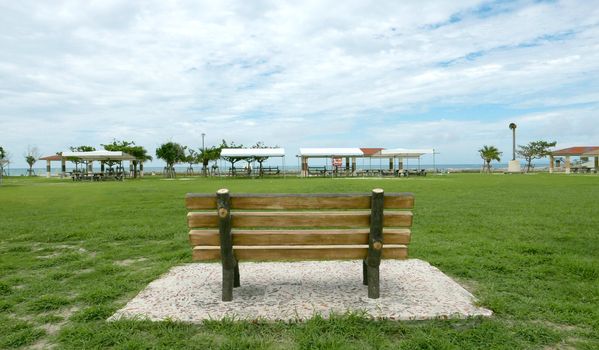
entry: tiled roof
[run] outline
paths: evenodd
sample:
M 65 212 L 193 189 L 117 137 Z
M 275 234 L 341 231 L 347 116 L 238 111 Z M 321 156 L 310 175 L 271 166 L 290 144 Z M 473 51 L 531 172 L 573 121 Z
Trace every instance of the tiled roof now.
M 554 151 L 552 153 L 553 156 L 579 156 L 590 152 L 599 151 L 599 146 L 578 146 L 576 147 L 572 147 Z

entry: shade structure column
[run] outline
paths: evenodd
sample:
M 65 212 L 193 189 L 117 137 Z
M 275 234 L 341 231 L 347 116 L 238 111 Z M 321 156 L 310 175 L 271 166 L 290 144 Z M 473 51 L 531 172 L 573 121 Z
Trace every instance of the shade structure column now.
M 594 169 L 595 173 L 598 173 L 599 171 L 599 156 L 595 156 L 594 159 Z
M 555 156 L 551 155 L 549 157 L 549 173 L 553 173 L 554 172 L 555 162 L 554 157 Z
M 140 177 L 144 177 L 144 167 L 143 169 L 144 164 L 143 161 L 140 161 Z M 205 171 L 204 174 L 205 176 Z
M 356 170 L 356 157 L 352 157 L 352 161 L 351 170 L 352 174 L 355 174 Z
M 61 177 L 65 177 L 66 175 L 66 161 L 63 157 L 61 160 Z
M 307 177 L 308 175 L 308 161 L 307 157 L 302 156 L 301 159 L 301 176 L 303 177 Z
M 565 168 L 565 170 L 566 174 L 570 174 L 571 170 L 571 163 L 570 156 L 566 156 L 565 163 L 566 170 Z
M 51 174 L 51 162 L 52 161 L 48 160 L 46 162 L 46 177 L 49 178 L 50 178 Z

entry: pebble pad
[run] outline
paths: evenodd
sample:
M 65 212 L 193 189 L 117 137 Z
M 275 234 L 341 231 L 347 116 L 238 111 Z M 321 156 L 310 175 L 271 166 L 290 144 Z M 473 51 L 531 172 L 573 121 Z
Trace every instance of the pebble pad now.
M 327 317 L 331 313 L 343 313 L 349 311 L 363 311 L 372 317 L 401 320 L 416 320 L 436 318 L 462 318 L 472 316 L 491 316 L 492 311 L 473 305 L 474 296 L 439 270 L 422 260 L 413 259 L 409 260 L 383 260 L 380 267 L 380 299 L 367 298 L 367 286 L 362 285 L 362 261 L 283 262 L 240 262 L 241 286 L 234 289 L 232 302 L 221 302 L 221 265 L 217 263 L 197 263 L 174 267 L 166 274 L 151 283 L 122 309 L 108 319 L 137 318 L 155 320 L 169 319 L 192 322 L 221 318 L 283 320 L 288 321 L 309 319 L 317 314 Z

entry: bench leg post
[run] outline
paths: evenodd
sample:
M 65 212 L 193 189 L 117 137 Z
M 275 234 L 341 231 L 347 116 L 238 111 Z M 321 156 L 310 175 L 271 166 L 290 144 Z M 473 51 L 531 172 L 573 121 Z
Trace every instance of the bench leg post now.
M 363 260 L 363 285 L 368 285 L 368 267 L 366 261 L 367 260 Z
M 371 216 L 368 253 L 366 261 L 367 269 L 368 295 L 369 298 L 375 299 L 379 298 L 380 291 L 379 282 L 379 269 L 383 246 L 383 227 L 384 191 L 381 189 L 372 189 L 371 206 Z
M 378 266 L 374 267 L 370 266 L 367 266 L 368 291 L 368 297 L 372 299 L 378 299 L 380 295 L 379 280 L 379 268 Z
M 233 297 L 234 274 L 234 269 L 227 269 L 223 266 L 222 273 L 223 280 L 222 287 L 222 301 L 232 301 Z
M 239 264 L 236 264 L 234 270 L 234 282 L 233 287 L 240 287 L 240 279 L 239 268 Z

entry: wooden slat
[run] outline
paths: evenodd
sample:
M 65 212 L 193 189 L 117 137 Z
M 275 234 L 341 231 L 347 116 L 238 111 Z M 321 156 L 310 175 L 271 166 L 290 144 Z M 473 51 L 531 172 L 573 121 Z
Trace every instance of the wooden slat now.
M 201 210 L 216 209 L 216 194 L 208 194 L 188 193 L 185 198 L 186 209 L 197 210 Z
M 385 193 L 384 204 L 384 209 L 412 209 L 414 206 L 414 195 L 411 193 Z
M 329 212 L 325 211 L 317 212 L 305 212 L 232 212 L 233 227 L 241 228 L 258 227 L 344 227 L 348 228 L 365 227 L 369 226 L 370 218 L 370 212 L 358 211 L 353 211 Z M 218 224 L 218 217 L 216 212 L 191 212 L 187 215 L 189 228 L 215 228 Z M 411 227 L 412 223 L 412 213 L 407 211 L 386 211 L 384 214 L 384 227 Z
M 231 194 L 232 209 L 253 210 L 269 209 L 278 210 L 321 209 L 370 209 L 371 194 Z M 186 195 L 186 208 L 193 210 L 207 210 L 216 208 L 216 196 L 212 194 L 199 194 L 191 193 Z M 414 202 L 414 196 L 410 193 L 385 193 L 384 209 L 409 209 L 413 208 Z
M 233 246 L 234 254 L 238 260 L 331 260 L 354 259 L 363 259 L 367 257 L 368 245 L 343 245 L 317 246 Z M 193 260 L 198 261 L 220 260 L 220 248 L 213 246 L 197 246 L 193 248 Z M 407 246 L 403 245 L 384 245 L 382 253 L 382 259 L 407 259 Z
M 409 211 L 384 211 L 384 217 L 383 221 L 384 227 L 400 227 L 407 228 L 412 226 L 413 218 L 413 214 Z
M 368 240 L 369 228 L 362 229 L 326 230 L 232 230 L 233 245 L 254 246 L 293 245 L 345 245 L 368 244 Z M 191 230 L 189 234 L 190 246 L 218 246 L 220 242 L 218 230 Z M 384 229 L 384 244 L 409 244 L 411 233 L 409 229 Z

